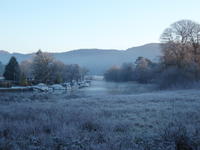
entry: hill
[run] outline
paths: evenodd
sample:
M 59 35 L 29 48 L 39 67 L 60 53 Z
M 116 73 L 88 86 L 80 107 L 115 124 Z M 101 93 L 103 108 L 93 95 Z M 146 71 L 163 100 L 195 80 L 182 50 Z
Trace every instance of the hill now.
M 89 69 L 91 74 L 102 75 L 105 71 L 105 70 L 114 65 L 119 65 L 126 62 L 133 62 L 138 58 L 136 57 L 142 56 L 152 60 L 155 61 L 157 60 L 161 53 L 160 50 L 160 44 L 154 43 L 150 43 L 152 44 L 147 44 L 142 46 L 134 47 L 130 48 L 126 50 L 117 50 L 109 49 L 105 50 L 101 49 L 81 49 L 58 53 L 51 53 L 56 59 L 61 61 L 67 64 L 78 64 L 83 67 L 85 67 Z M 7 63 L 11 56 L 15 56 L 19 62 L 23 61 L 24 60 L 30 59 L 34 56 L 33 52 L 32 54 L 30 54 L 10 53 L 5 51 L 0 50 L 0 60 L 3 64 Z

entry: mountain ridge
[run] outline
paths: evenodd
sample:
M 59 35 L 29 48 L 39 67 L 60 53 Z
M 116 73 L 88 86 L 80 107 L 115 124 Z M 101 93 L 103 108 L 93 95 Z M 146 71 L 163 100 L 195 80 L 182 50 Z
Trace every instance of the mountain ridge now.
M 66 64 L 78 64 L 83 67 L 85 67 L 89 69 L 91 74 L 98 74 L 96 75 L 102 74 L 110 67 L 113 65 L 119 65 L 123 63 L 129 62 L 133 62 L 135 61 L 137 57 L 141 56 L 145 57 L 154 61 L 156 61 L 156 58 L 161 55 L 160 44 L 158 43 L 150 43 L 145 45 L 129 48 L 125 50 L 109 49 L 100 49 L 96 48 L 92 49 L 78 49 L 65 52 L 58 52 L 48 53 L 50 54 L 56 59 L 61 61 Z M 6 64 L 9 60 L 11 56 L 15 56 L 19 62 L 29 59 L 33 57 L 35 53 L 26 54 L 16 53 L 10 53 L 6 51 L 2 50 L 0 50 L 0 61 L 4 64 Z

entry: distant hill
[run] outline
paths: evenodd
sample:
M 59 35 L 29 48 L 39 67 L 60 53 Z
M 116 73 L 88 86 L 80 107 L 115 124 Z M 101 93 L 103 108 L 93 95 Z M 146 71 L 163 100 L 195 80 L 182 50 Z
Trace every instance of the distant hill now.
M 89 69 L 91 74 L 95 74 L 98 75 L 102 74 L 110 67 L 114 65 L 119 65 L 125 62 L 134 62 L 137 58 L 137 57 L 141 56 L 145 57 L 154 61 L 157 61 L 159 56 L 161 55 L 160 46 L 160 44 L 154 43 L 150 43 L 152 44 L 147 44 L 142 46 L 130 48 L 126 50 L 116 50 L 88 49 L 83 49 L 75 50 L 59 53 L 51 53 L 55 58 L 67 64 L 78 64 L 83 67 L 85 67 Z M 7 63 L 11 56 L 15 56 L 19 62 L 32 58 L 34 54 L 29 54 L 11 53 L 4 51 L 0 50 L 0 60 L 3 64 Z

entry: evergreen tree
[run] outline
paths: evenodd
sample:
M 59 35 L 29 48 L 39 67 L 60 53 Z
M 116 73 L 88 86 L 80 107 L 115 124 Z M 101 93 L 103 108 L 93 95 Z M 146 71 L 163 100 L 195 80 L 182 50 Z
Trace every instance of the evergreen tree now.
M 4 69 L 4 64 L 3 66 L 2 62 L 0 62 L 0 76 L 3 75 Z
M 20 78 L 20 68 L 18 63 L 15 57 L 11 57 L 11 58 L 9 62 L 5 67 L 5 71 L 3 75 L 4 76 L 6 80 L 10 80 L 14 81 L 19 82 Z

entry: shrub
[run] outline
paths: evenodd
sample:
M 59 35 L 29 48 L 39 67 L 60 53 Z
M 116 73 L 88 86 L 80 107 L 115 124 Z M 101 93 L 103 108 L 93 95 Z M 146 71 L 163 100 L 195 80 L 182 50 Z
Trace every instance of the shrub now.
M 195 82 L 194 77 L 194 76 L 191 70 L 187 69 L 183 69 L 175 67 L 167 67 L 169 68 L 165 69 L 157 79 L 157 81 L 156 81 L 161 89 L 168 88 L 185 88 L 189 86 L 191 82 Z

